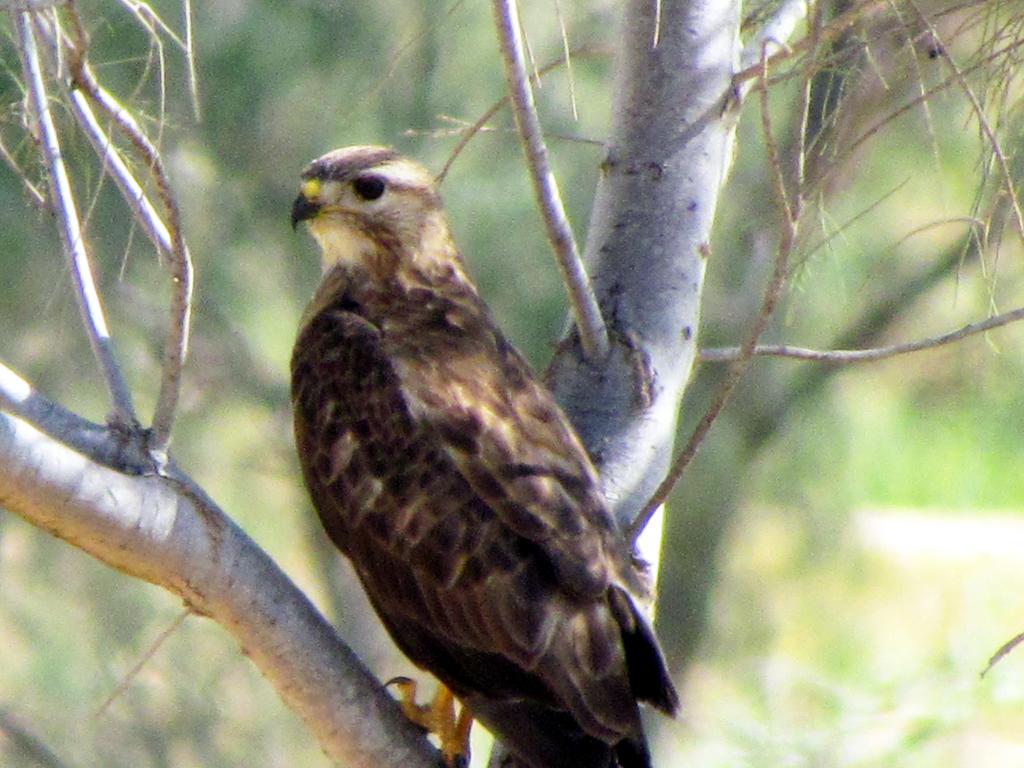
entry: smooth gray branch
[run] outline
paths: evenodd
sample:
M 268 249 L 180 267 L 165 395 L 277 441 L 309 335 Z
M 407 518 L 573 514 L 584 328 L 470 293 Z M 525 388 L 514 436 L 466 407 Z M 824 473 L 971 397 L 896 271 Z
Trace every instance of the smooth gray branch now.
M 170 478 L 131 465 L 109 466 L 121 440 L 110 430 L 90 424 L 93 433 L 104 440 L 95 455 L 88 446 L 69 447 L 54 430 L 64 430 L 68 425 L 59 406 L 49 404 L 13 373 L 0 365 L 0 505 L 128 575 L 159 585 L 180 596 L 194 612 L 212 618 L 230 633 L 291 709 L 301 716 L 332 762 L 352 768 L 378 768 L 385 765 L 435 768 L 439 756 L 419 730 L 405 719 L 396 703 L 336 635 L 332 627 L 281 570 L 188 478 L 169 466 Z M 15 411 L 32 411 L 33 420 L 6 411 L 13 402 Z
M 124 425 L 136 424 L 137 420 L 130 393 L 114 354 L 113 345 L 85 246 L 73 193 L 62 157 L 59 138 L 52 118 L 30 10 L 14 10 L 13 14 L 22 66 L 34 123 L 38 130 L 41 149 L 44 155 L 61 236 L 69 262 L 78 302 L 85 329 L 112 402 L 112 421 Z
M 772 274 L 764 292 L 761 305 L 747 338 L 721 384 L 711 404 L 698 423 L 684 447 L 676 457 L 663 480 L 629 529 L 631 540 L 635 541 L 659 508 L 665 503 L 732 394 L 743 375 L 759 339 L 766 329 L 777 305 L 787 275 L 789 258 L 794 248 L 802 204 L 802 191 L 798 182 L 792 197 L 787 193 L 781 158 L 770 117 L 767 88 L 767 48 L 762 53 L 762 76 L 757 82 L 761 103 L 762 130 L 780 216 L 780 232 Z M 809 93 L 812 71 L 808 69 L 804 87 L 805 93 Z M 801 117 L 803 121 L 810 102 L 805 97 Z
M 169 253 L 173 251 L 174 245 L 170 234 L 160 215 L 143 190 L 117 148 L 97 120 L 88 100 L 81 91 L 75 90 L 69 96 L 73 113 L 81 129 L 88 139 L 129 206 L 148 237 L 160 253 Z
M 547 374 L 550 384 L 601 471 L 602 488 L 623 528 L 634 520 L 669 467 L 682 396 L 695 359 L 701 297 L 715 210 L 730 166 L 736 121 L 724 114 L 738 60 L 739 1 L 627 0 L 616 39 L 621 43 L 615 64 L 614 101 L 606 155 L 602 160 L 584 253 L 585 262 L 611 332 L 612 352 L 602 364 L 590 364 L 572 336 L 561 346 Z M 659 554 L 655 525 L 640 543 L 641 555 L 656 567 Z
M 752 355 L 782 357 L 840 365 L 875 361 L 906 354 L 932 349 L 962 340 L 970 336 L 1024 320 L 1024 308 L 1019 308 L 966 325 L 942 335 L 908 342 L 861 350 L 820 350 L 788 345 L 762 345 L 754 347 Z M 700 353 L 701 363 L 732 362 L 740 358 L 741 351 L 740 347 L 704 348 Z
M 561 200 L 556 179 L 551 171 L 527 71 L 514 0 L 493 0 L 493 10 L 513 112 L 548 235 L 567 289 L 571 308 L 585 356 L 591 361 L 604 360 L 609 350 L 608 333 L 599 305 L 582 260 Z

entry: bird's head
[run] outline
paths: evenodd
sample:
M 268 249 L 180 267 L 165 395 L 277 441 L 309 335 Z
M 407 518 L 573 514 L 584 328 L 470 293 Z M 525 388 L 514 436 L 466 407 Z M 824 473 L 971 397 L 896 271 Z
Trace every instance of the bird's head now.
M 313 161 L 302 174 L 302 183 L 291 213 L 293 227 L 304 221 L 320 247 L 322 264 L 325 273 L 338 264 L 363 266 L 375 270 L 401 268 L 401 260 L 458 259 L 451 244 L 439 194 L 431 176 L 426 169 L 389 148 L 376 146 L 353 146 L 332 151 Z

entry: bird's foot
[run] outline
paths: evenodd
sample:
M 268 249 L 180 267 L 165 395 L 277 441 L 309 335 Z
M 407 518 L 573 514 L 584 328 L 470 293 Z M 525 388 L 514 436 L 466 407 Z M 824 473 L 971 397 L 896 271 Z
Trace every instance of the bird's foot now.
M 438 737 L 443 758 L 447 768 L 468 768 L 470 759 L 469 739 L 473 718 L 466 706 L 461 707 L 456 717 L 455 697 L 447 687 L 439 683 L 437 690 L 430 704 L 421 705 L 416 703 L 417 681 L 407 677 L 397 677 L 387 682 L 385 686 L 393 686 L 398 690 L 401 709 L 406 718 L 426 731 Z

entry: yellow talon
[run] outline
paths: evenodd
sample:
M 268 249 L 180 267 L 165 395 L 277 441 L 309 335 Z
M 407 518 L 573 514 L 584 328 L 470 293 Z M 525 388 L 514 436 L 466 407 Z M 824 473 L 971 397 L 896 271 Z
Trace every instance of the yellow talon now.
M 438 737 L 442 754 L 445 764 L 448 768 L 468 768 L 470 759 L 469 737 L 473 720 L 472 715 L 466 707 L 462 706 L 456 718 L 455 711 L 455 698 L 449 689 L 440 683 L 430 705 L 421 705 L 416 703 L 417 682 L 409 677 L 396 677 L 386 683 L 385 686 L 395 686 L 399 693 L 399 702 L 403 713 L 410 721 Z

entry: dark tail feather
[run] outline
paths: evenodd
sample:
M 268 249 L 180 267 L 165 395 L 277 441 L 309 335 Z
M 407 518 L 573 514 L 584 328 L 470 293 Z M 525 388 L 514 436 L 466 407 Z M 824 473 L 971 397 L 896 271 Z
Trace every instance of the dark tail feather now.
M 469 695 L 462 699 L 477 719 L 497 736 L 515 758 L 509 765 L 519 768 L 616 768 L 615 754 L 611 745 L 585 734 L 569 714 L 530 700 L 496 700 L 481 696 Z M 623 768 L 650 768 L 649 760 L 645 763 L 618 763 Z
M 642 732 L 635 737 L 627 737 L 614 746 L 614 752 L 618 768 L 651 768 L 651 758 L 646 740 Z
M 626 592 L 616 586 L 609 589 L 610 602 L 621 630 L 631 689 L 638 701 L 644 701 L 670 716 L 675 716 L 679 707 L 679 699 L 651 625 Z

